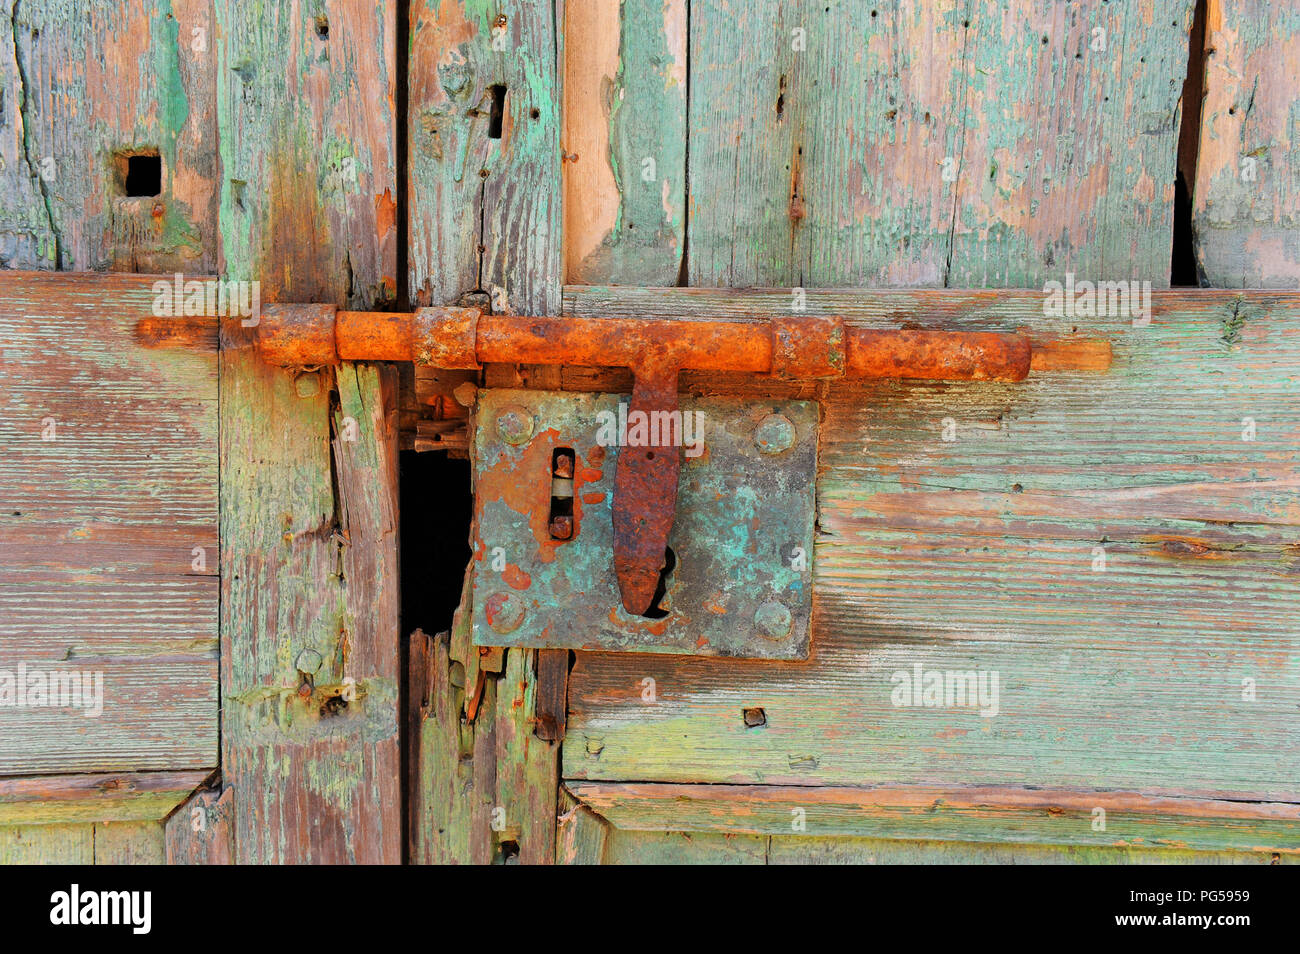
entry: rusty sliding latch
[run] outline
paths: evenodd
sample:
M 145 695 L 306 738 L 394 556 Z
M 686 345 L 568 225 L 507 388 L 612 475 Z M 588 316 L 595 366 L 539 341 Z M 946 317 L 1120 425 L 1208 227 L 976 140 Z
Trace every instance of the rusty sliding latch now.
M 1013 333 L 862 329 L 848 326 L 838 317 L 807 316 L 715 320 L 493 316 L 472 308 L 421 308 L 412 313 L 350 312 L 319 304 L 266 305 L 258 329 L 258 349 L 267 362 L 284 366 L 328 365 L 343 360 L 411 361 L 446 369 L 476 369 L 490 362 L 630 368 L 635 378 L 629 413 L 678 411 L 678 377 L 681 370 L 768 373 L 795 378 L 903 378 L 942 381 L 1022 381 L 1031 368 L 1031 343 L 1027 337 Z M 640 616 L 650 608 L 665 565 L 668 540 L 674 521 L 682 448 L 652 445 L 623 449 L 615 476 L 613 508 L 615 570 L 623 608 Z

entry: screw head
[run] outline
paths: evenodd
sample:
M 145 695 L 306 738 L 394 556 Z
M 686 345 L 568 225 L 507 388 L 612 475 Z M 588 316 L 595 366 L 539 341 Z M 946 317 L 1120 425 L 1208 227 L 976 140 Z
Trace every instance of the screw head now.
M 571 538 L 573 534 L 573 520 L 571 516 L 560 515 L 553 518 L 550 522 L 549 527 L 550 533 L 553 539 L 562 540 L 567 540 Z
M 755 444 L 760 452 L 771 455 L 782 453 L 792 447 L 795 441 L 795 432 L 793 424 L 781 414 L 770 414 L 759 423 L 754 436 Z
M 497 429 L 500 436 L 506 443 L 517 446 L 527 442 L 532 436 L 534 430 L 533 415 L 519 405 L 512 404 L 502 408 L 497 417 Z
M 754 621 L 760 635 L 768 639 L 777 640 L 786 638 L 792 630 L 793 618 L 788 608 L 782 604 L 774 601 L 769 601 L 762 604 L 755 613 Z
M 515 596 L 505 593 L 497 593 L 488 598 L 485 605 L 485 615 L 490 626 L 497 632 L 504 635 L 512 632 L 520 626 L 525 616 L 525 608 L 522 600 Z

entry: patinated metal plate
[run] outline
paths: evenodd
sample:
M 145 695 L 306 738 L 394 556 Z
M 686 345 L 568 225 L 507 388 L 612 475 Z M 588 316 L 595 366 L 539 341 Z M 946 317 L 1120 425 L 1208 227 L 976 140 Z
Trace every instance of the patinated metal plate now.
M 667 614 L 657 619 L 630 615 L 622 607 L 613 564 L 612 499 L 619 454 L 618 404 L 629 402 L 626 395 L 493 389 L 479 391 L 474 444 L 475 514 L 473 580 L 474 641 L 477 645 L 564 648 L 782 659 L 806 659 L 809 639 L 818 411 L 815 402 L 684 397 L 681 410 L 698 426 L 684 436 L 703 439 L 682 459 L 675 522 L 668 542 L 675 561 L 657 608 Z M 573 450 L 571 538 L 556 539 L 552 523 L 555 495 L 569 490 L 555 479 L 556 460 Z M 636 438 L 635 420 L 625 433 Z

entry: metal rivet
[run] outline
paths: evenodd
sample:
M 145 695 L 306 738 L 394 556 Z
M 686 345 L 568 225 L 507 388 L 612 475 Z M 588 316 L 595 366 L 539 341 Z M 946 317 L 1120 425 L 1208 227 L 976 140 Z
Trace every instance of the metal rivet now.
M 598 757 L 603 750 L 604 744 L 603 739 L 587 737 L 585 748 L 588 755 L 594 757 Z
M 508 405 L 499 412 L 497 419 L 497 429 L 500 436 L 505 442 L 514 445 L 520 445 L 528 441 L 532 436 L 534 427 L 532 414 L 518 405 Z
M 755 432 L 754 440 L 757 447 L 763 454 L 779 454 L 792 447 L 795 441 L 795 430 L 791 422 L 784 416 L 777 414 L 771 414 L 764 418 L 759 424 Z
M 497 632 L 501 634 L 508 634 L 518 628 L 525 616 L 525 609 L 522 600 L 509 594 L 499 593 L 491 596 L 487 599 L 485 606 L 485 612 L 488 623 Z
M 315 372 L 306 372 L 298 375 L 294 380 L 295 391 L 300 398 L 309 398 L 318 395 L 321 389 L 320 375 Z
M 760 635 L 770 639 L 777 640 L 787 637 L 791 632 L 793 621 L 791 614 L 787 607 L 778 602 L 770 601 L 762 604 L 755 613 L 754 621 Z

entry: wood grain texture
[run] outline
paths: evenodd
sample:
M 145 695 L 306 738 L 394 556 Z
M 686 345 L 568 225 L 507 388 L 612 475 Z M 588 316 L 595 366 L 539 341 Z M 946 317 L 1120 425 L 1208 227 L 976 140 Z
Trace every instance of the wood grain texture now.
M 162 865 L 166 860 L 163 824 L 158 820 L 137 822 L 99 822 L 94 825 L 94 863 L 98 865 Z
M 1300 807 L 1293 803 L 1258 803 L 1153 797 L 1127 792 L 1074 791 L 1033 788 L 943 786 L 856 788 L 765 785 L 757 786 L 567 782 L 571 795 L 620 830 L 715 832 L 758 835 L 867 836 L 887 838 L 1066 845 L 1170 848 L 1175 849 L 1300 854 Z
M 1192 0 L 1164 0 L 1142 8 L 1096 0 L 1066 5 L 1034 0 L 863 5 L 833 0 L 737 4 L 704 0 L 691 5 L 689 284 L 694 286 L 830 286 L 842 285 L 1031 286 L 1071 271 L 1090 278 L 1136 277 L 1168 285 L 1179 90 L 1186 67 Z M 1105 30 L 1105 50 L 1093 50 L 1094 30 Z
M 234 791 L 228 788 L 224 790 L 204 788 L 196 792 L 164 820 L 164 849 L 166 864 L 230 864 L 233 854 L 233 827 L 231 823 Z
M 501 5 L 483 0 L 415 0 L 410 6 L 411 47 L 409 69 L 410 292 L 412 301 L 421 305 L 454 303 L 467 293 L 488 293 L 495 311 L 522 314 L 558 314 L 561 276 L 560 79 L 558 64 L 563 50 L 552 3 Z M 495 86 L 502 89 L 497 131 L 492 119 Z
M 564 111 L 564 223 L 565 275 L 568 282 L 651 286 L 677 284 L 684 250 L 685 224 L 687 41 L 687 3 L 683 0 L 580 0 L 564 4 L 565 54 Z
M 560 145 L 561 8 L 548 3 L 501 7 L 476 0 L 415 0 L 411 5 L 409 86 L 410 298 L 418 304 L 451 303 L 467 298 L 496 312 L 559 314 L 562 277 Z M 548 863 L 554 860 L 559 743 L 536 735 L 537 652 L 471 646 L 469 588 L 465 588 L 453 629 L 413 655 L 431 667 L 422 684 L 430 689 L 419 714 L 417 799 L 412 824 L 412 859 L 420 863 Z M 495 387 L 523 372 L 509 365 L 485 370 L 486 384 Z M 554 380 L 559 369 L 541 370 L 538 380 Z
M 43 824 L 27 826 L 0 825 L 0 865 L 88 865 L 94 862 L 94 824 Z
M 61 775 L 0 779 L 0 825 L 31 825 L 99 821 L 154 821 L 164 818 L 189 797 L 207 776 L 207 772 L 144 772 L 136 773 Z
M 153 278 L 0 271 L 0 473 L 0 687 L 0 773 L 16 775 L 78 771 L 167 770 L 212 767 L 217 762 L 217 386 L 213 320 L 179 321 L 194 348 L 159 348 L 140 329 L 171 321 L 152 317 Z M 87 687 L 76 705 L 17 706 L 19 666 L 31 674 L 72 673 Z M 42 701 L 29 683 L 25 703 Z
M 5 34 L 0 60 L 7 95 L 13 94 L 0 119 L 0 264 L 10 267 L 211 273 L 216 264 L 217 155 L 214 118 L 215 41 L 210 0 L 165 0 L 125 4 L 102 0 L 8 0 L 0 6 L 0 28 Z M 155 195 L 131 197 L 126 191 L 126 157 L 146 153 L 159 157 L 161 190 Z
M 1203 281 L 1217 287 L 1300 288 L 1300 176 L 1293 157 L 1300 145 L 1300 99 L 1294 79 L 1300 68 L 1300 10 L 1293 5 L 1252 0 L 1232 3 L 1210 0 L 1207 7 L 1205 90 L 1192 220 L 1197 258 Z
M 235 321 L 225 322 L 222 341 L 223 765 L 225 784 L 235 790 L 232 818 L 235 862 L 394 862 L 400 859 L 401 805 L 397 702 L 399 671 L 396 580 L 396 401 L 390 369 L 348 364 L 306 379 L 264 365 L 250 348 L 250 332 Z M 261 281 L 263 300 L 327 301 L 358 308 L 378 308 L 395 297 L 394 5 L 292 3 L 263 8 L 222 0 L 215 7 L 220 32 L 217 101 L 225 179 L 221 197 L 221 229 L 229 278 Z
M 555 858 L 557 864 L 590 865 L 605 863 L 606 845 L 610 828 L 601 817 L 593 812 L 574 797 L 567 789 L 562 786 L 559 791 Z
M 1026 785 L 1294 802 L 1300 755 L 1294 746 L 1296 585 L 1300 422 L 1293 397 L 1300 377 L 1300 301 L 1288 293 L 1168 292 L 1153 294 L 1151 325 L 1134 329 L 1128 319 L 1044 320 L 1039 292 L 899 292 L 808 292 L 808 314 L 842 314 L 852 323 L 1035 331 L 1107 339 L 1114 348 L 1109 373 L 1034 373 L 1020 385 L 834 384 L 826 388 L 819 479 L 812 660 L 801 665 L 580 654 L 571 676 L 564 777 L 713 783 Z M 789 294 L 573 288 L 565 305 L 574 314 L 749 314 L 788 307 Z M 920 663 L 927 669 L 1000 672 L 1000 712 L 988 719 L 971 709 L 893 706 L 894 675 Z M 743 709 L 764 707 L 767 726 L 746 728 Z M 697 393 L 719 390 L 724 382 L 695 379 L 686 385 Z M 640 699 L 645 677 L 656 679 L 657 703 Z M 1255 420 L 1254 440 L 1242 440 L 1245 418 Z M 1100 546 L 1106 570 L 1092 570 Z

